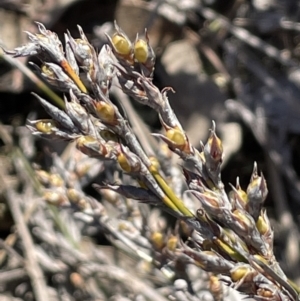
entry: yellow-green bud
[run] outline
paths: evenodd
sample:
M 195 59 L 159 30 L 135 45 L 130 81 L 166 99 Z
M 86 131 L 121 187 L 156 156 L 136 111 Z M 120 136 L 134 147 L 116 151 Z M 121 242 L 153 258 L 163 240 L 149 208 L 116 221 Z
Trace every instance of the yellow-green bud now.
M 163 248 L 164 244 L 164 238 L 162 233 L 160 232 L 153 232 L 151 235 L 150 239 L 153 244 L 154 245 L 156 249 L 161 250 Z
M 135 42 L 134 47 L 134 56 L 137 61 L 141 63 L 145 63 L 147 61 L 148 57 L 148 47 L 147 42 L 141 39 L 139 39 Z
M 124 171 L 129 173 L 132 169 L 130 165 L 126 156 L 122 153 L 121 153 L 117 156 L 117 160 L 120 166 Z
M 127 37 L 123 34 L 117 32 L 117 33 L 114 34 L 112 38 L 112 42 L 116 52 L 121 55 L 126 56 L 130 55 L 131 51 L 132 51 L 132 47 L 131 43 Z
M 116 124 L 115 109 L 113 105 L 102 101 L 101 102 L 99 101 L 100 102 L 95 102 L 94 105 L 97 115 L 101 120 L 103 122 L 109 124 Z
M 172 128 L 166 131 L 166 137 L 176 145 L 179 149 L 183 149 L 186 144 L 186 138 L 184 133 L 180 129 L 176 128 Z
M 52 130 L 56 125 L 55 121 L 54 121 L 50 119 L 48 120 L 42 120 L 36 123 L 35 126 L 37 130 L 41 132 L 46 134 L 50 134 L 52 131 Z

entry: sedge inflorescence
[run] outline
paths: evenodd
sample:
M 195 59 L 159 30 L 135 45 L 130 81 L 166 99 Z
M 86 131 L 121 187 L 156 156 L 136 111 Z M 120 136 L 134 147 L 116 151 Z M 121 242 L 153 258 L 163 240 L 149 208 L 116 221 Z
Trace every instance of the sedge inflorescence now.
M 115 34 L 107 37 L 107 42 L 98 53 L 88 40 L 82 29 L 78 26 L 80 38 L 74 39 L 69 32 L 65 36 L 65 49 L 56 34 L 48 30 L 42 24 L 37 23 L 39 34 L 28 33 L 30 43 L 7 53 L 16 56 L 38 56 L 42 62 L 41 66 L 33 65 L 39 74 L 53 87 L 65 93 L 64 108 L 58 108 L 39 96 L 37 98 L 51 118 L 42 120 L 28 121 L 28 127 L 34 135 L 49 139 L 60 139 L 73 142 L 82 153 L 101 162 L 111 161 L 116 163 L 115 167 L 130 176 L 137 183 L 106 183 L 101 186 L 94 185 L 103 198 L 124 212 L 125 201 L 134 199 L 146 204 L 158 207 L 177 218 L 180 230 L 171 233 L 162 227 L 149 225 L 145 234 L 143 222 L 147 218 L 140 218 L 140 224 L 134 222 L 135 218 L 143 216 L 138 207 L 132 207 L 126 211 L 127 220 L 119 221 L 117 231 L 120 239 L 140 256 L 160 268 L 167 266 L 175 271 L 178 261 L 184 266 L 192 264 L 211 273 L 211 290 L 217 294 L 220 290 L 220 280 L 241 292 L 259 300 L 298 300 L 298 295 L 280 267 L 273 253 L 273 231 L 263 205 L 268 193 L 266 181 L 263 175 L 259 173 L 255 163 L 248 188 L 243 191 L 238 179 L 235 186 L 231 184 L 231 191 L 226 194 L 221 177 L 221 167 L 223 156 L 223 148 L 214 123 L 207 142 L 198 149 L 190 143 L 189 139 L 169 104 L 167 93 L 169 89 L 159 90 L 153 83 L 152 79 L 155 63 L 155 54 L 150 44 L 147 33 L 132 42 L 115 23 Z M 128 121 L 109 97 L 112 86 L 118 86 L 123 92 L 134 100 L 155 110 L 159 117 L 164 132 L 153 135 L 167 146 L 167 150 L 162 148 L 151 154 L 142 144 Z M 113 231 L 109 224 L 106 210 L 95 211 L 95 205 L 84 193 L 66 185 L 67 180 L 59 177 L 60 181 L 50 181 L 55 177 L 48 172 L 37 171 L 38 176 L 43 184 L 51 188 L 45 189 L 44 198 L 53 205 L 74 204 L 82 211 L 92 216 L 101 216 L 100 220 L 108 232 Z M 184 183 L 180 180 L 181 190 L 172 181 L 172 168 L 181 168 L 188 190 L 184 193 Z M 175 153 L 192 167 L 193 171 L 182 167 L 172 167 L 171 153 Z M 185 242 L 181 241 L 179 234 L 181 230 L 187 238 Z M 55 187 L 60 187 L 60 193 L 55 193 Z M 131 241 L 124 233 L 131 233 Z M 120 194 L 120 199 L 109 192 Z M 138 238 L 144 243 L 137 243 Z

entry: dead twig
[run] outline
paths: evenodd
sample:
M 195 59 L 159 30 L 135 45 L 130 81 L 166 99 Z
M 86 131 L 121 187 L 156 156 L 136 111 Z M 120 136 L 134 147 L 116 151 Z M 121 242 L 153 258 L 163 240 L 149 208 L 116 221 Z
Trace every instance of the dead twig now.
M 35 296 L 37 301 L 48 301 L 49 299 L 47 291 L 47 286 L 44 277 L 43 273 L 38 263 L 34 249 L 34 244 L 29 230 L 27 226 L 22 212 L 20 206 L 20 200 L 21 196 L 18 196 L 9 186 L 5 184 L 5 179 L 2 171 L 0 171 L 0 177 L 2 184 L 5 188 L 5 195 L 12 215 L 20 238 L 23 244 L 24 250 L 25 260 L 25 267 L 28 274 L 31 280 L 32 285 Z

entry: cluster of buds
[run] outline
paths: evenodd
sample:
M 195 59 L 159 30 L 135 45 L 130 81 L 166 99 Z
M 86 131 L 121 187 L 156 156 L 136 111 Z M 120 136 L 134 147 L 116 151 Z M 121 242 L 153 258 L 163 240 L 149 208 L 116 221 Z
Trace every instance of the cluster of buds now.
M 140 38 L 137 33 L 136 39 L 133 44 L 129 39 L 126 34 L 115 22 L 115 27 L 116 31 L 112 37 L 108 36 L 107 35 L 108 41 L 116 57 L 123 67 L 137 69 L 142 75 L 146 77 L 150 77 L 153 75 L 155 60 L 155 54 L 152 48 L 149 43 L 149 38 L 146 29 L 145 32 L 144 37 Z
M 207 143 L 201 143 L 199 150 L 192 145 L 171 107 L 167 97 L 168 88 L 161 91 L 152 83 L 155 59 L 154 52 L 150 45 L 147 32 L 132 43 L 124 32 L 115 24 L 116 32 L 103 47 L 98 54 L 79 26 L 80 38 L 74 39 L 68 32 L 65 36 L 65 52 L 56 34 L 46 29 L 42 24 L 38 23 L 39 33 L 34 35 L 28 32 L 30 43 L 7 53 L 17 56 L 38 56 L 43 63 L 41 67 L 34 66 L 44 79 L 57 89 L 67 94 L 64 109 L 59 109 L 38 96 L 36 96 L 52 119 L 29 121 L 28 128 L 36 135 L 50 139 L 62 139 L 76 142 L 77 148 L 87 156 L 103 160 L 115 161 L 123 172 L 128 174 L 138 182 L 137 186 L 121 184 L 96 186 L 96 190 L 106 189 L 117 192 L 127 199 L 134 199 L 159 207 L 176 217 L 189 228 L 189 241 L 185 244 L 181 244 L 178 235 L 164 234 L 158 231 L 149 232 L 147 246 L 152 245 L 154 250 L 164 257 L 166 262 L 177 261 L 193 264 L 220 277 L 224 281 L 241 292 L 252 296 L 257 300 L 298 300 L 297 293 L 279 266 L 273 253 L 273 233 L 266 212 L 262 207 L 268 192 L 264 175 L 259 175 L 255 163 L 249 186 L 245 192 L 241 187 L 238 178 L 235 186 L 231 185 L 232 191 L 226 194 L 221 178 L 221 166 L 223 158 L 223 149 L 221 140 L 217 136 L 214 122 Z M 194 167 L 193 171 L 183 169 L 191 200 L 195 197 L 198 210 L 194 210 L 186 205 L 163 176 L 169 171 L 161 169 L 143 148 L 129 124 L 110 99 L 109 92 L 113 78 L 117 78 L 123 92 L 137 101 L 152 108 L 158 113 L 164 133 L 154 135 L 165 142 L 169 149 Z M 86 210 L 90 209 L 83 196 L 70 188 L 65 194 L 45 195 L 47 200 L 58 205 L 71 201 Z M 61 187 L 59 176 L 55 182 L 53 176 L 40 173 L 40 178 L 48 185 Z M 122 232 L 132 228 L 122 225 Z

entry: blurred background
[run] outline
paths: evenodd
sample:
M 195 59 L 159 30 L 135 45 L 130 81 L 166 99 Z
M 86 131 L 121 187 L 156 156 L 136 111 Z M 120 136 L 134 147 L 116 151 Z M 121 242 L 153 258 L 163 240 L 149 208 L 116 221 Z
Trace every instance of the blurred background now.
M 151 44 L 157 56 L 154 82 L 159 88 L 172 87 L 175 93 L 169 93 L 170 103 L 194 145 L 199 147 L 199 140 L 205 141 L 214 120 L 217 126 L 217 132 L 223 141 L 225 155 L 222 176 L 225 186 L 229 189 L 229 183 L 235 184 L 237 175 L 243 188 L 247 187 L 255 161 L 267 180 L 269 195 L 265 205 L 275 231 L 275 248 L 276 256 L 288 276 L 300 283 L 299 241 L 300 187 L 300 71 L 299 67 L 300 51 L 300 2 L 296 0 L 227 0 L 159 0 L 154 1 L 128 0 L 0 0 L 0 46 L 9 51 L 26 43 L 27 37 L 24 31 L 37 32 L 35 21 L 41 22 L 63 40 L 63 35 L 68 29 L 74 37 L 78 37 L 77 23 L 81 26 L 91 43 L 99 50 L 106 41 L 105 32 L 112 34 L 114 19 L 132 41 L 147 28 Z M 29 117 L 34 119 L 45 118 L 46 114 L 31 93 L 35 92 L 44 97 L 34 80 L 29 79 L 16 65 L 28 64 L 28 58 L 12 59 L 0 52 L 0 235 L 1 239 L 0 248 L 9 252 L 17 252 L 12 245 L 7 249 L 11 235 L 15 230 L 15 224 L 7 204 L 7 185 L 12 191 L 19 192 L 23 189 L 21 175 L 16 170 L 13 153 L 15 147 L 20 148 L 30 164 L 35 163 L 44 168 L 50 168 L 49 152 L 62 153 L 67 144 L 35 140 L 24 125 Z M 153 132 L 159 131 L 159 121 L 156 113 L 136 103 L 132 103 L 139 115 Z M 24 295 L 21 287 L 17 293 L 11 288 L 17 285 L 1 284 L 8 269 L 2 252 L 0 258 L 0 294 L 8 290 L 14 291 L 13 295 L 22 299 Z M 96 233 L 94 239 L 105 246 L 105 238 Z M 18 277 L 15 283 L 22 283 Z

